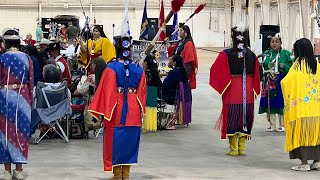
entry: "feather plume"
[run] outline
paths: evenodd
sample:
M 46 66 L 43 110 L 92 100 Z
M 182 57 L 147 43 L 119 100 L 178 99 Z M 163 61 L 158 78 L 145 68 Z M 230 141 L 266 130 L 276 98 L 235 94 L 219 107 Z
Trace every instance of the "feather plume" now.
M 240 32 L 244 32 L 244 31 L 248 30 L 248 16 L 246 15 L 243 21 L 240 22 L 236 29 L 236 31 Z
M 171 8 L 174 13 L 178 12 L 185 2 L 185 0 L 172 0 L 171 3 Z
M 199 6 L 198 7 L 194 12 L 196 14 L 198 14 L 201 10 L 202 12 L 203 8 L 207 5 L 206 4 L 207 3 L 202 4 Z

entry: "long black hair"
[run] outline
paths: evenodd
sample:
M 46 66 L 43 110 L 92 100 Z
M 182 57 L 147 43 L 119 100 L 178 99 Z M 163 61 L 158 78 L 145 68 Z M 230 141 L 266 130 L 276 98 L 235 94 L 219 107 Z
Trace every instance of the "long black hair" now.
M 183 81 L 184 83 L 188 81 L 188 74 L 184 67 L 184 64 L 183 59 L 180 55 L 176 54 L 172 57 L 173 62 L 177 63 L 175 64 L 175 68 L 181 69 L 180 70 L 184 76 L 183 79 Z
M 94 30 L 98 30 L 100 33 L 101 37 L 106 37 L 106 36 L 103 30 L 102 26 L 98 25 L 97 25 L 92 29 Z
M 145 62 L 147 63 L 148 68 L 151 72 L 154 71 L 158 71 L 158 67 L 155 61 L 155 56 L 151 54 L 150 54 L 148 55 L 147 55 L 144 61 Z
M 156 59 L 154 55 L 150 54 L 145 58 L 144 62 L 147 64 L 148 70 L 145 71 L 147 83 L 148 86 L 154 86 L 156 87 L 161 86 L 162 82 L 159 75 L 158 66 L 155 60 Z
M 103 59 L 98 57 L 98 58 L 95 59 L 93 63 L 95 64 L 94 75 L 95 73 L 95 82 L 96 86 L 98 86 L 100 82 L 103 72 L 104 71 L 106 67 L 106 63 Z
M 185 38 L 187 40 L 192 40 L 193 42 L 193 40 L 189 26 L 185 25 L 182 25 L 181 27 L 187 34 Z
M 301 38 L 295 42 L 293 47 L 294 49 L 295 60 L 296 59 L 297 59 L 299 63 L 300 68 L 301 70 L 301 60 L 305 59 L 307 69 L 310 69 L 312 74 L 316 74 L 317 70 L 317 62 L 314 55 L 313 47 L 309 39 L 305 38 Z
M 20 41 L 19 39 L 6 39 L 4 40 L 5 44 L 5 49 L 7 50 L 11 48 L 18 48 L 20 51 L 21 46 Z

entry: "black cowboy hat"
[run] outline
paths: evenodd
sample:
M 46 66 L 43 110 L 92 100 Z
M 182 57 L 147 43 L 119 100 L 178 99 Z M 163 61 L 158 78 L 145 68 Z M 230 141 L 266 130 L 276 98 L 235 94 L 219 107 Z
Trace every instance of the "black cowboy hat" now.
M 49 52 L 51 51 L 58 50 L 60 51 L 61 50 L 61 46 L 60 43 L 52 43 L 50 44 L 49 45 L 47 49 L 45 50 Z

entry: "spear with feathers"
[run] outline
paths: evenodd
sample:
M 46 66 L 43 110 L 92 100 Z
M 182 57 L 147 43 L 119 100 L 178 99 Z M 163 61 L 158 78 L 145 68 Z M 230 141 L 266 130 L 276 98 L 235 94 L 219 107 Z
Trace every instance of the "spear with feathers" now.
M 165 21 L 162 25 L 161 29 L 160 27 L 157 33 L 151 42 L 147 47 L 144 52 L 145 55 L 144 56 L 142 59 L 142 61 L 144 60 L 146 56 L 150 54 L 150 53 L 154 47 L 156 41 L 158 40 L 161 33 L 163 31 L 166 29 L 166 23 L 168 23 L 172 17 L 174 13 L 177 13 L 183 5 L 185 2 L 185 0 L 172 0 L 171 3 L 171 10 L 167 16 L 166 15 Z
M 197 14 L 203 10 L 206 5 L 206 3 L 199 5 L 195 10 L 193 14 L 190 15 L 188 19 L 186 19 L 186 21 L 180 24 L 182 26 L 188 22 L 192 17 L 193 19 L 193 16 Z M 173 31 L 171 35 L 174 35 L 178 30 L 178 28 L 176 28 L 174 32 Z

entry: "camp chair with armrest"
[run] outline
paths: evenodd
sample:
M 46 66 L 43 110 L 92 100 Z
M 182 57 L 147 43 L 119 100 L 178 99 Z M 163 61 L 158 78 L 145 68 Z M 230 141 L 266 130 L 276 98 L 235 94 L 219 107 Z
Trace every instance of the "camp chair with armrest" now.
M 40 123 L 49 125 L 49 127 L 42 135 L 39 140 L 34 139 L 34 143 L 38 144 L 47 134 L 48 132 L 53 130 L 56 133 L 66 142 L 69 142 L 68 135 L 69 137 L 68 128 L 68 117 L 71 113 L 70 101 L 71 98 L 68 92 L 69 91 L 67 87 L 67 82 L 63 81 L 65 82 L 55 84 L 38 82 L 36 89 L 35 105 L 35 109 L 32 110 L 32 119 L 31 128 L 33 132 L 37 127 Z M 61 126 L 61 124 L 65 118 L 66 122 L 66 133 Z M 57 131 L 56 127 L 59 129 Z

